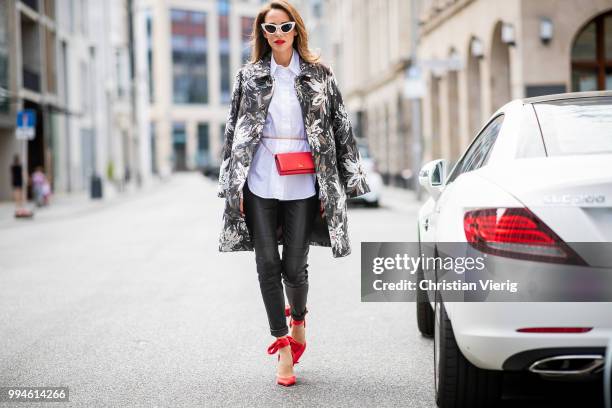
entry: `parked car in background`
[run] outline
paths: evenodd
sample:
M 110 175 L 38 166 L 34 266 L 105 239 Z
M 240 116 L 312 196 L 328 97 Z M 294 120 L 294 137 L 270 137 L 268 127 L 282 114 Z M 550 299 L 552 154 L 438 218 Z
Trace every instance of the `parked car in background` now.
M 539 286 L 562 285 L 559 275 L 579 279 L 596 270 L 611 271 L 612 266 L 584 251 L 579 242 L 612 242 L 612 91 L 553 95 L 512 101 L 493 114 L 448 174 L 445 160 L 436 160 L 425 165 L 419 175 L 419 182 L 431 195 L 418 214 L 418 231 L 421 248 L 428 256 L 434 256 L 444 242 L 463 242 L 487 257 L 490 269 L 498 276 L 515 276 L 518 271 L 532 271 Z M 612 304 L 604 302 L 444 302 L 438 291 L 419 291 L 417 302 L 418 329 L 425 335 L 434 337 L 435 398 L 440 407 L 458 407 L 497 406 L 502 387 L 501 372 L 533 373 L 548 379 L 578 380 L 598 378 L 601 374 L 606 346 L 612 335 Z M 440 270 L 417 271 L 420 279 L 436 280 Z
M 368 146 L 364 144 L 358 144 L 359 149 L 363 165 L 367 174 L 367 181 L 370 187 L 371 191 L 361 196 L 350 198 L 348 202 L 357 202 L 362 203 L 368 206 L 375 207 L 379 206 L 382 190 L 384 183 L 382 177 L 378 171 L 376 160 L 371 155 Z

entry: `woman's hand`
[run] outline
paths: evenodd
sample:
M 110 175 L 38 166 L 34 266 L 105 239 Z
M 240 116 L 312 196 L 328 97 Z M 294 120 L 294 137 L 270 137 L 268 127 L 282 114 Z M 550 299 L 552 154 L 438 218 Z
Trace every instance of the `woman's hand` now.
M 245 216 L 243 204 L 243 198 L 241 194 L 240 201 L 240 212 L 242 216 Z
M 320 214 L 322 218 L 325 216 L 324 210 L 324 206 L 322 201 L 320 199 Z

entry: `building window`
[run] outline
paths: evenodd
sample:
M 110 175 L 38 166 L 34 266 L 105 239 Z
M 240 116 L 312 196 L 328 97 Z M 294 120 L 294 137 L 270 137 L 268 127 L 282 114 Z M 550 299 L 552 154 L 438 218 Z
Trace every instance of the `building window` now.
M 39 93 L 41 89 L 41 59 L 45 57 L 41 55 L 41 43 L 39 33 L 39 24 L 28 17 L 24 14 L 21 15 L 21 39 L 22 77 L 22 87 Z
M 38 0 L 21 0 L 21 2 L 31 8 L 32 10 L 37 11 L 38 9 Z
M 150 9 L 148 9 L 145 14 L 146 24 L 146 36 L 147 58 L 147 77 L 149 96 L 149 102 L 154 104 L 154 92 L 153 69 L 153 18 L 152 13 Z
M 85 61 L 81 61 L 80 63 L 81 93 L 81 106 L 83 114 L 89 112 L 89 80 L 88 69 L 87 65 Z
M 585 26 L 576 37 L 572 50 L 572 89 L 575 91 L 612 90 L 612 11 L 597 17 Z
M 171 13 L 171 19 L 173 76 L 173 102 L 186 104 L 193 103 L 208 104 L 208 49 L 206 29 L 206 13 L 173 9 Z
M 157 154 L 156 131 L 156 126 L 155 122 L 150 122 L 150 137 L 151 159 L 151 169 L 153 174 L 158 174 L 157 158 Z
M 210 164 L 210 154 L 209 131 L 209 127 L 208 123 L 199 123 L 197 129 L 197 143 L 196 164 L 198 168 L 207 168 Z
M 8 96 L 9 88 L 9 45 L 8 30 L 2 29 L 0 32 L 0 112 L 8 113 L 10 109 L 10 105 Z M 7 2 L 0 2 L 0 26 L 8 27 L 8 12 L 7 14 L 8 7 Z
M 85 36 L 87 36 L 88 32 L 88 0 L 81 0 L 81 9 L 80 28 L 80 32 Z
M 186 170 L 186 146 L 187 140 L 185 123 L 181 122 L 173 122 L 172 142 L 173 146 L 172 154 L 172 158 L 173 166 L 174 170 Z
M 46 66 L 47 82 L 47 92 L 54 94 L 58 93 L 57 92 L 57 84 L 56 61 L 56 50 L 55 46 L 56 42 L 56 37 L 55 32 L 50 30 L 49 28 L 44 29 L 45 37 Z
M 54 20 L 55 20 L 55 11 L 56 13 L 55 4 L 55 0 L 45 0 L 44 5 L 45 14 L 49 19 Z
M 255 19 L 254 17 L 250 17 L 243 16 L 241 19 L 241 39 L 242 61 L 243 64 L 249 61 L 251 51 L 251 36 Z
M 219 36 L 221 83 L 221 103 L 225 104 L 229 103 L 231 90 L 230 87 L 230 52 L 229 29 L 229 0 L 218 0 L 219 28 Z

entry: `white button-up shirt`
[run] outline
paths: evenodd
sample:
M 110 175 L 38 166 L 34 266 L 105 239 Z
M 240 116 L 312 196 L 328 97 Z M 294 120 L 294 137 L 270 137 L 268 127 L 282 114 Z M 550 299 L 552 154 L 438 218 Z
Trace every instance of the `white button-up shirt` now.
M 274 83 L 273 93 L 263 130 L 263 138 L 259 141 L 266 146 L 258 145 L 251 164 L 247 178 L 249 189 L 258 196 L 265 198 L 273 198 L 281 200 L 291 200 L 308 198 L 315 194 L 316 173 L 279 176 L 272 152 L 277 153 L 307 151 L 311 151 L 305 132 L 302 111 L 295 90 L 295 78 L 300 72 L 300 58 L 298 52 L 293 50 L 290 64 L 286 67 L 277 64 L 272 54 L 270 65 L 270 73 L 273 77 Z M 302 139 L 272 139 L 280 136 L 285 137 L 296 137 Z

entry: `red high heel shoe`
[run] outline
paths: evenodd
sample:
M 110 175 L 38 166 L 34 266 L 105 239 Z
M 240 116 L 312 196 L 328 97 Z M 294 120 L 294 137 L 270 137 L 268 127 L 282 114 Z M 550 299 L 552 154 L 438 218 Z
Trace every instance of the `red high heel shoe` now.
M 288 335 L 291 346 L 293 357 L 294 365 L 299 363 L 300 358 L 304 352 L 306 347 L 306 342 L 302 343 L 298 342 L 292 337 Z M 292 327 L 293 324 L 298 325 L 304 324 L 304 329 L 306 324 L 305 322 L 305 317 L 304 320 L 294 320 L 291 316 L 289 323 L 289 327 Z M 285 309 L 285 315 L 290 318 L 291 315 L 290 307 L 288 304 Z
M 287 346 L 290 346 L 292 338 L 289 336 L 279 338 L 271 344 L 268 348 L 268 354 L 275 354 L 278 350 Z M 296 382 L 296 376 L 294 375 L 287 377 L 282 377 L 277 374 L 277 384 L 285 386 L 293 386 Z M 280 360 L 280 355 L 278 357 Z

